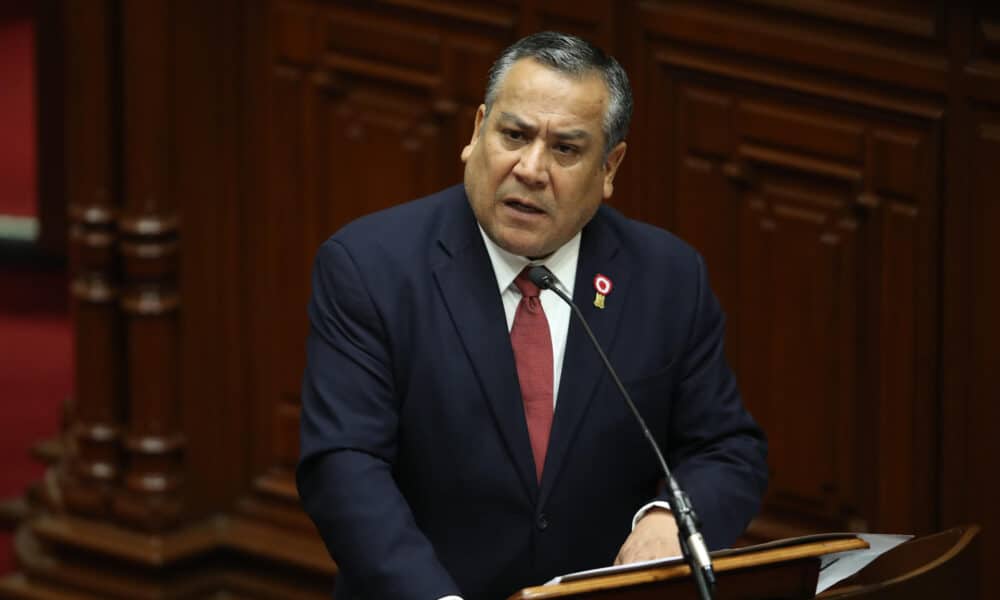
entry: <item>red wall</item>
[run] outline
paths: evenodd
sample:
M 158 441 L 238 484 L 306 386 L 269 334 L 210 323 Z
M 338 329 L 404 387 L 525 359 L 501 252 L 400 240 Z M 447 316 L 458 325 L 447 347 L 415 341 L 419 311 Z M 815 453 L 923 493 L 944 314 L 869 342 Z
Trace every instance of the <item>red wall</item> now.
M 0 215 L 33 216 L 37 211 L 36 153 L 34 69 L 34 26 L 31 18 L 17 17 L 0 18 Z

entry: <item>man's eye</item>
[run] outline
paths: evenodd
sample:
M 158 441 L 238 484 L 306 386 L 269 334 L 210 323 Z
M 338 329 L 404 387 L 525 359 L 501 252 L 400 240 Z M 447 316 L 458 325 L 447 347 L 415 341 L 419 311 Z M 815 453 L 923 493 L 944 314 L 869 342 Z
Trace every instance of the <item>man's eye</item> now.
M 578 151 L 577 147 L 567 144 L 558 144 L 555 148 L 556 152 L 566 155 L 572 155 L 577 153 Z
M 519 141 L 524 139 L 524 133 L 519 131 L 508 129 L 503 129 L 502 132 L 504 136 L 508 139 L 515 141 Z

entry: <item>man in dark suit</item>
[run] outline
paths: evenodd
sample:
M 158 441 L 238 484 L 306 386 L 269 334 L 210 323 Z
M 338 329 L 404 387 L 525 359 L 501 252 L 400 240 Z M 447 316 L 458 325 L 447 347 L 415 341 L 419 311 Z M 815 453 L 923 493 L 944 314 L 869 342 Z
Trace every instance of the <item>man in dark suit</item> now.
M 302 453 L 297 479 L 302 500 L 339 568 L 336 598 L 437 600 L 441 598 L 498 599 L 562 573 L 679 553 L 675 525 L 657 486 L 662 474 L 638 427 L 581 328 L 550 290 L 540 292 L 518 274 L 529 264 L 545 264 L 579 304 L 698 511 L 709 547 L 729 546 L 757 511 L 766 480 L 764 436 L 744 408 L 723 354 L 724 319 L 698 254 L 668 232 L 627 219 L 601 203 L 612 195 L 614 176 L 623 156 L 632 98 L 627 79 L 618 63 L 580 38 L 545 32 L 524 39 L 507 49 L 491 70 L 485 103 L 478 109 L 471 143 L 463 149 L 465 184 L 361 219 L 339 231 L 320 248 L 314 274 L 307 370 L 303 382 Z

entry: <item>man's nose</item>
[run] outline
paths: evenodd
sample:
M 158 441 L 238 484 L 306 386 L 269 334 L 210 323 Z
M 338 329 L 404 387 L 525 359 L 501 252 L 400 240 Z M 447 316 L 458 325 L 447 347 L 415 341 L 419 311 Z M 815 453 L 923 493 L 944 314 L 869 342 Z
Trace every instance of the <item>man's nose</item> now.
M 518 161 L 514 168 L 513 173 L 523 184 L 535 187 L 544 186 L 548 180 L 547 160 L 545 143 L 542 139 L 537 139 L 522 148 Z

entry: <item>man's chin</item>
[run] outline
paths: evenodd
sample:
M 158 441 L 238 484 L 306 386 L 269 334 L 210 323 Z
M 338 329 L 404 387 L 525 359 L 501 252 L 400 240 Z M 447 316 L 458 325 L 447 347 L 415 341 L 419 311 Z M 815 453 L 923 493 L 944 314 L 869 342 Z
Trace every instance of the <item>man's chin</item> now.
M 540 243 L 536 240 L 531 241 L 515 240 L 508 239 L 499 241 L 498 245 L 505 250 L 515 255 L 526 257 L 533 260 L 543 258 L 551 254 L 554 250 L 547 250 L 544 244 Z

